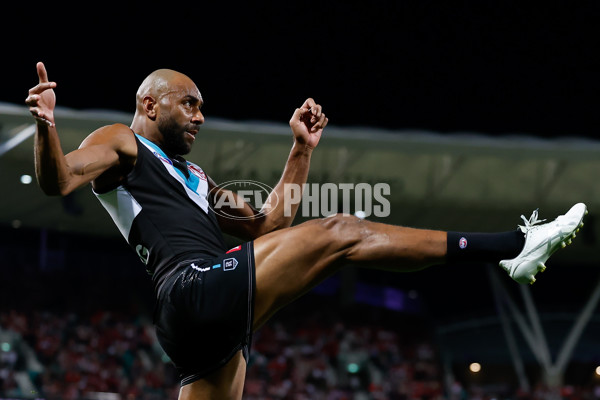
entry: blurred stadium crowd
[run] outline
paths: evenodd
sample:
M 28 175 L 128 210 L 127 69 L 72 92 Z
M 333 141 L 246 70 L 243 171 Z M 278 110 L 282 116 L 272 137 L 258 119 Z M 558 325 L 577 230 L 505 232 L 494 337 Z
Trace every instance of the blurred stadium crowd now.
M 157 345 L 151 324 L 139 317 L 109 312 L 99 312 L 86 316 L 69 313 L 34 312 L 28 313 L 12 310 L 0 314 L 3 337 L 11 337 L 0 358 L 0 393 L 7 398 L 36 398 L 72 400 L 109 398 L 152 400 L 177 398 L 178 382 L 175 372 Z M 441 376 L 433 348 L 425 338 L 417 343 L 410 343 L 400 334 L 380 326 L 347 324 L 338 319 L 304 317 L 291 323 L 275 322 L 266 326 L 256 335 L 245 388 L 245 399 L 365 399 L 442 398 Z M 118 393 L 120 397 L 102 397 L 101 393 Z M 31 386 L 23 383 L 27 377 L 31 380 Z M 30 387 L 29 393 L 23 393 L 23 387 Z

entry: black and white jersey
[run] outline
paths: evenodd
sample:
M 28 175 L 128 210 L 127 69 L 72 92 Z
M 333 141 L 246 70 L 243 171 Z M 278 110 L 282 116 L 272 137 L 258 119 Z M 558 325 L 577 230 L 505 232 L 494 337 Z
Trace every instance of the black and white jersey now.
M 127 176 L 123 184 L 115 189 L 106 193 L 94 193 L 108 212 L 124 237 L 145 264 L 149 273 L 153 275 L 154 284 L 158 286 L 176 263 L 192 256 L 202 258 L 210 259 L 226 251 L 226 245 L 215 215 L 210 206 L 207 177 L 200 167 L 181 158 L 169 158 L 161 148 L 144 137 L 135 134 L 138 151 L 137 160 L 133 169 Z

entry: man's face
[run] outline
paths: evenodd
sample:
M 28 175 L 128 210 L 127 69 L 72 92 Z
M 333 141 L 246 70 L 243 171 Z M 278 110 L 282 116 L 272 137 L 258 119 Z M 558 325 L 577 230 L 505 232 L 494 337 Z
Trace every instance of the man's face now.
M 167 93 L 161 100 L 161 111 L 158 116 L 157 122 L 159 131 L 162 133 L 164 150 L 174 155 L 184 155 L 190 152 L 197 133 L 201 124 L 205 121 L 200 109 L 203 103 L 200 94 L 194 86 L 194 90 L 178 90 Z
M 188 128 L 183 124 L 178 121 L 176 117 L 169 113 L 161 113 L 157 121 L 159 129 L 163 136 L 163 145 L 166 151 L 174 155 L 184 155 L 190 153 L 193 144 L 188 140 L 186 140 L 186 131 Z

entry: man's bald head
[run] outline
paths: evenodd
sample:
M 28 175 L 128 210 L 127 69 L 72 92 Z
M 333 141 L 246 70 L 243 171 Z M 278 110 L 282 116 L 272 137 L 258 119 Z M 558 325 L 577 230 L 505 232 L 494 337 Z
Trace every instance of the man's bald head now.
M 161 97 L 175 90 L 188 89 L 193 89 L 197 90 L 196 86 L 192 80 L 186 75 L 171 69 L 159 69 L 156 70 L 146 77 L 138 89 L 136 96 L 136 104 L 138 108 L 143 107 L 143 100 L 147 95 L 153 98 L 157 101 L 159 101 Z
M 179 72 L 169 69 L 158 69 L 146 77 L 138 89 L 136 96 L 136 109 L 131 126 L 132 130 L 159 145 L 168 154 L 181 155 L 189 153 L 200 125 L 204 123 L 204 117 L 200 110 L 203 104 L 203 100 L 195 83 L 187 76 Z

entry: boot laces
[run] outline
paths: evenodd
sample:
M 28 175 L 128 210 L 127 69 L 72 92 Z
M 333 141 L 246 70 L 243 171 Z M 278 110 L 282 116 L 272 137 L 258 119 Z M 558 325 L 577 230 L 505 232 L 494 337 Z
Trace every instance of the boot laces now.
M 538 220 L 538 210 L 540 209 L 535 209 L 528 221 L 525 216 L 521 214 L 521 217 L 526 225 L 518 225 L 522 232 L 526 233 L 536 225 L 546 221 L 546 219 L 540 220 Z

